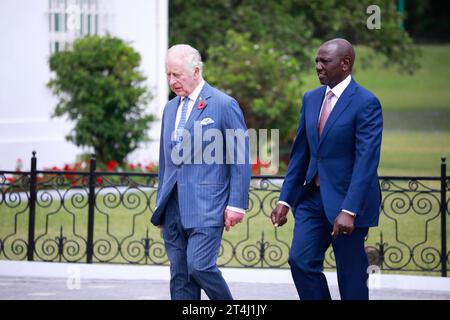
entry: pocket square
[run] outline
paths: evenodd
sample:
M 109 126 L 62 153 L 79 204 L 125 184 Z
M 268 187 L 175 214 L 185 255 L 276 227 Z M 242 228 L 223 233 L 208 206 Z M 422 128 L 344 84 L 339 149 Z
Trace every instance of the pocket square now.
M 210 118 L 205 118 L 199 123 L 203 126 L 208 125 L 214 123 L 214 120 Z

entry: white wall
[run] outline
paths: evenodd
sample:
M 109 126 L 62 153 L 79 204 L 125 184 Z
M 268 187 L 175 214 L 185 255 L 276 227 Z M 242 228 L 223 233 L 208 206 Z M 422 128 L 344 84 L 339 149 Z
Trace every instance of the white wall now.
M 46 14 L 48 2 L 28 0 L 17 1 L 1 0 L 0 5 L 0 36 L 2 43 L 0 54 L 0 169 L 13 169 L 17 158 L 28 159 L 33 149 L 39 151 L 40 161 L 50 162 L 53 158 L 58 161 L 62 160 L 58 153 L 72 154 L 77 150 L 72 146 L 67 145 L 64 140 L 64 136 L 69 127 L 63 121 L 49 120 L 52 107 L 55 102 L 45 85 L 48 80 L 49 73 L 47 63 L 49 51 L 49 35 L 48 18 Z
M 168 0 L 161 1 L 149 0 L 115 0 L 113 9 L 115 13 L 112 33 L 128 42 L 140 53 L 142 58 L 141 67 L 143 73 L 147 76 L 150 88 L 154 97 L 149 105 L 148 110 L 159 118 L 151 126 L 149 135 L 153 141 L 143 146 L 138 150 L 129 156 L 130 160 L 146 162 L 158 160 L 159 146 L 162 112 L 168 97 L 168 88 L 165 74 L 164 59 L 168 44 Z M 158 19 L 158 17 L 167 17 L 164 19 Z
M 79 149 L 64 139 L 65 135 L 71 130 L 71 124 L 61 119 L 49 119 L 56 102 L 46 84 L 51 76 L 47 61 L 50 53 L 48 11 L 48 0 L 0 0 L 0 40 L 2 44 L 0 51 L 0 170 L 10 170 L 15 168 L 16 160 L 20 157 L 24 162 L 24 170 L 29 170 L 29 159 L 33 150 L 37 151 L 39 169 L 73 162 L 77 154 L 88 151 Z M 160 118 L 167 98 L 167 89 L 164 70 L 164 54 L 167 48 L 168 24 L 168 0 L 111 0 L 112 19 L 110 25 L 110 32 L 128 41 L 142 56 L 141 69 L 146 76 L 155 98 L 148 106 L 148 110 Z M 130 160 L 146 162 L 157 160 L 159 140 L 160 120 L 152 124 L 152 129 L 149 133 L 155 142 L 142 147 L 140 151 L 134 153 Z

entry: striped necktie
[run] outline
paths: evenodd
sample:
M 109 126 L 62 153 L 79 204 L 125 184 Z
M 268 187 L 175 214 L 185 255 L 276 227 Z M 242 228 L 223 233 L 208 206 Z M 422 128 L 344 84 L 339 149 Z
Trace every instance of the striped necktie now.
M 187 118 L 188 104 L 190 99 L 187 95 L 185 98 L 184 96 L 184 101 L 181 112 L 181 115 L 176 132 L 176 140 L 177 142 L 181 142 L 183 134 L 183 132 L 186 122 Z

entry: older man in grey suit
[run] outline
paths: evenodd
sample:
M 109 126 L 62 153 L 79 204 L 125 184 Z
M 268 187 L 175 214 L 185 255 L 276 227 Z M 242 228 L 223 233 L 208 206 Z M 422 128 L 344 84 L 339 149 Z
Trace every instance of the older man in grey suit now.
M 227 230 L 241 221 L 248 206 L 248 198 L 251 170 L 249 156 L 249 141 L 243 115 L 238 104 L 234 99 L 206 83 L 202 77 L 202 63 L 200 55 L 197 50 L 188 45 L 175 45 L 169 49 L 166 58 L 166 71 L 170 88 L 177 96 L 166 104 L 163 115 L 160 145 L 159 178 L 157 206 L 151 220 L 153 224 L 161 227 L 166 249 L 170 262 L 171 279 L 170 284 L 171 299 L 200 300 L 202 288 L 210 299 L 228 300 L 233 297 L 216 264 L 220 247 L 224 225 Z M 230 133 L 236 133 L 233 138 L 229 139 Z

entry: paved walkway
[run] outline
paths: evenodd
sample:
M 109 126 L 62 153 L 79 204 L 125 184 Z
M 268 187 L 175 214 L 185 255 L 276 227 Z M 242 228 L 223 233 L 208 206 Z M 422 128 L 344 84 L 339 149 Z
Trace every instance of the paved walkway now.
M 165 300 L 170 298 L 168 281 L 169 273 L 168 267 L 142 266 L 67 264 L 61 263 L 18 262 L 0 261 L 0 300 L 9 300 L 22 299 L 29 300 L 38 299 L 43 300 L 50 299 L 55 300 L 90 299 L 111 300 Z M 288 270 L 248 269 L 240 269 L 222 268 L 223 275 L 228 282 L 235 299 L 240 300 L 297 300 L 298 296 Z M 450 300 L 450 278 L 380 275 L 378 279 L 370 279 L 370 298 L 374 300 Z M 335 278 L 335 273 L 326 273 L 333 299 L 340 299 Z M 207 298 L 204 294 L 203 299 Z
M 168 281 L 130 280 L 87 280 L 81 281 L 80 286 L 67 286 L 67 279 L 25 278 L 0 277 L 0 300 L 44 300 L 48 299 L 56 300 L 170 300 Z M 298 300 L 297 293 L 293 284 L 263 284 L 230 282 L 229 286 L 236 300 Z M 370 300 L 450 300 L 450 292 L 388 289 L 372 290 L 370 294 Z M 330 288 L 333 299 L 339 299 L 338 287 L 332 286 Z M 207 300 L 206 296 L 202 293 L 202 299 Z

